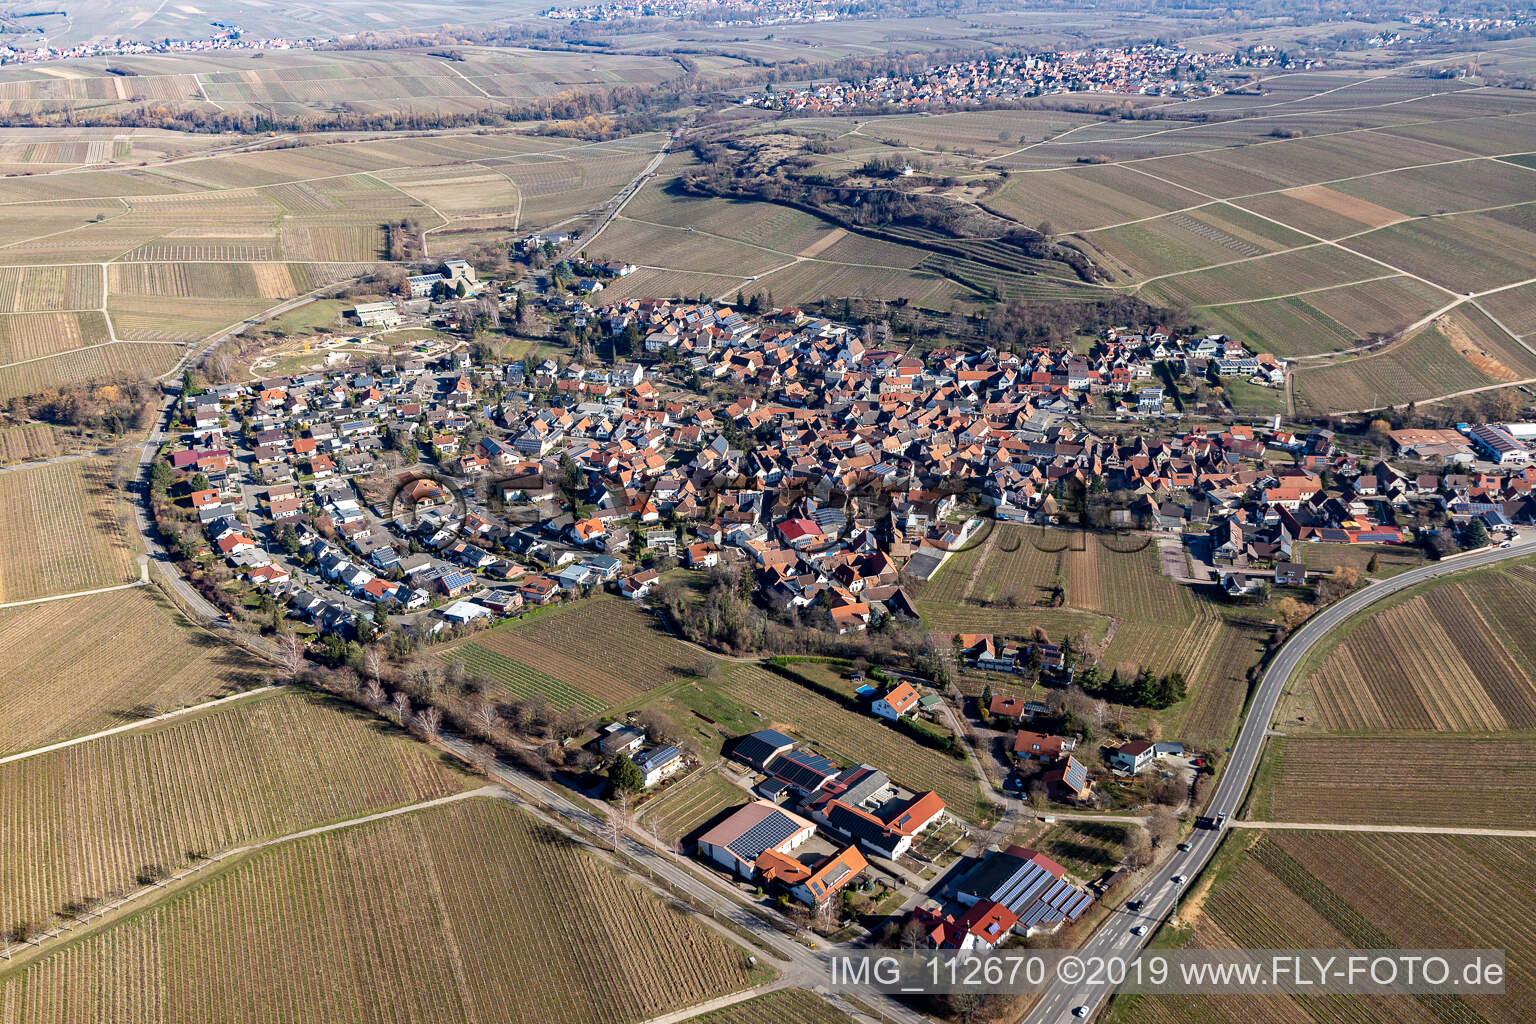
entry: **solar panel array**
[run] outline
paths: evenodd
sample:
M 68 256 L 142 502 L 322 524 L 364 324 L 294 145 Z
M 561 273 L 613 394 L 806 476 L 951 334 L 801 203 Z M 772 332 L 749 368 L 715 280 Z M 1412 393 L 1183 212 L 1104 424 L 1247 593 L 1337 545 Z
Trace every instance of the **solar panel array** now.
M 1019 917 L 1021 924 L 1028 928 L 1040 925 L 1050 926 L 1064 918 L 1076 920 L 1092 901 L 1092 897 L 1064 879 L 1059 879 L 1037 864 L 1027 861 L 999 890 L 993 899 L 1006 906 Z
M 769 773 L 802 790 L 810 791 L 816 788 L 837 771 L 837 766 L 828 759 L 806 751 L 792 751 L 775 758 L 766 768 Z
M 798 831 L 799 826 L 784 814 L 775 812 L 754 825 L 739 837 L 726 845 L 729 850 L 745 861 L 754 861 L 766 850 L 776 847 Z
M 1065 784 L 1076 792 L 1082 792 L 1087 786 L 1087 772 L 1084 765 L 1069 756 L 1068 763 L 1063 774 L 1063 780 Z

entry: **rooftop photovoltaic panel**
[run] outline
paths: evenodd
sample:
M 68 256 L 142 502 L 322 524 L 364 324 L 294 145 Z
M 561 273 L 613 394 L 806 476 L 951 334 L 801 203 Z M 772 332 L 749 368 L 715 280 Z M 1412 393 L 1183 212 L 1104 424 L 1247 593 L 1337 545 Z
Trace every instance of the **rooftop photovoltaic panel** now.
M 797 831 L 797 826 L 785 815 L 777 813 L 769 816 L 750 828 L 741 836 L 726 846 L 741 859 L 752 862 L 766 850 L 778 846 Z

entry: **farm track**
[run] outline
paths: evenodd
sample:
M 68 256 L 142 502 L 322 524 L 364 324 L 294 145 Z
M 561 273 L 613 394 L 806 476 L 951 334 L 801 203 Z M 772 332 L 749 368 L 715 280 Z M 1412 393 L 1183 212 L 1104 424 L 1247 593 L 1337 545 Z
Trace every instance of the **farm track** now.
M 1298 821 L 1268 821 L 1236 820 L 1229 823 L 1232 828 L 1267 830 L 1391 833 L 1419 835 L 1484 836 L 1515 838 L 1536 838 L 1536 830 L 1503 829 L 1482 827 L 1460 827 L 1390 824 L 1369 824 Z

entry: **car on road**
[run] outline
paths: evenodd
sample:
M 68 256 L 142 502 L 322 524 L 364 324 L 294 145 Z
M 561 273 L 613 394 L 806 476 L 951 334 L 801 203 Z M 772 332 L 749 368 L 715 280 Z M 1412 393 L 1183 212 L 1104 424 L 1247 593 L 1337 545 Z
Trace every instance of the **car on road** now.
M 1126 908 L 1131 911 L 1138 911 L 1141 909 L 1143 901 L 1139 900 L 1132 900 L 1127 902 Z
M 1170 882 L 1175 885 L 1182 885 L 1186 880 L 1186 876 L 1179 874 L 1180 875 L 1175 875 L 1170 878 Z
M 1086 1018 L 1090 1012 L 1090 1008 L 1086 1005 L 1080 1005 L 1075 1008 L 1072 1011 L 1073 1016 L 1080 1018 Z
M 1192 848 L 1190 842 L 1183 842 L 1177 845 L 1177 849 L 1182 852 L 1187 852 Z
M 1147 927 L 1143 925 L 1137 925 L 1130 930 L 1132 935 L 1139 936 L 1144 936 L 1147 932 Z

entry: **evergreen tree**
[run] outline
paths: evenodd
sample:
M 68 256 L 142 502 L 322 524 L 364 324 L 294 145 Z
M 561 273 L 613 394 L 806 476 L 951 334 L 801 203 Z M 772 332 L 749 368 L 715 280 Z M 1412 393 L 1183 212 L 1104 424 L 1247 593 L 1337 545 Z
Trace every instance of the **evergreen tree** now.
M 618 792 L 636 792 L 643 788 L 644 778 L 640 770 L 633 760 L 626 754 L 621 754 L 609 768 L 608 776 L 613 789 Z

